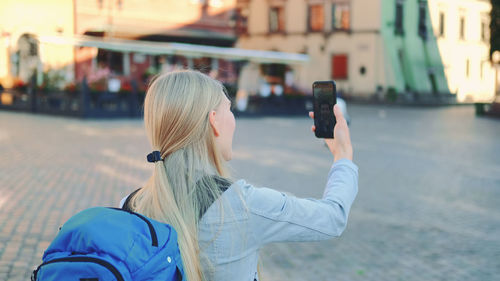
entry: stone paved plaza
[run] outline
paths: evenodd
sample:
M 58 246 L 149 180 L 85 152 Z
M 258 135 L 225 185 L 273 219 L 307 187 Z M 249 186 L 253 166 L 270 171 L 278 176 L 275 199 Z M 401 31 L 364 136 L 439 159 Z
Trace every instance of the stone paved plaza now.
M 312 243 L 286 243 L 270 245 L 261 251 L 261 269 L 264 280 L 337 280 L 341 281 L 374 280 L 406 281 L 413 280 L 500 280 L 500 119 L 476 118 L 472 107 L 464 106 L 456 107 L 422 108 L 351 105 L 348 110 L 352 118 L 351 128 L 356 164 L 360 167 L 359 194 L 352 208 L 347 229 L 339 239 Z M 144 183 L 152 171 L 145 158 L 150 149 L 141 120 L 83 120 L 0 111 L 0 280 L 28 280 L 34 266 L 41 262 L 41 256 L 63 222 L 77 212 L 88 207 L 117 205 L 121 198 Z M 294 118 L 238 118 L 234 142 L 233 174 L 235 178 L 244 178 L 255 185 L 271 187 L 303 197 L 321 197 L 332 159 L 322 142 L 314 138 L 310 128 L 312 122 L 306 117 Z

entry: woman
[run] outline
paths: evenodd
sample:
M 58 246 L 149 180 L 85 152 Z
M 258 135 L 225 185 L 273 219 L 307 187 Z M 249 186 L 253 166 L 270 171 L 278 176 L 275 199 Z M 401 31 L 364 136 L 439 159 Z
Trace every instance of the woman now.
M 148 161 L 154 162 L 154 173 L 145 186 L 127 197 L 124 207 L 155 219 L 170 224 L 177 230 L 185 274 L 190 281 L 207 280 L 257 280 L 258 251 L 264 244 L 282 241 L 311 241 L 328 239 L 340 235 L 345 227 L 350 207 L 356 195 L 358 178 L 357 166 L 352 163 L 352 148 L 347 124 L 338 107 L 333 107 L 338 122 L 334 130 L 335 138 L 325 140 L 334 157 L 334 161 L 322 200 L 301 199 L 266 188 L 256 188 L 242 180 L 231 182 L 225 164 L 232 158 L 232 141 L 235 128 L 235 120 L 230 108 L 232 103 L 226 96 L 222 84 L 196 71 L 180 71 L 161 75 L 152 82 L 147 93 L 144 106 L 145 127 L 154 152 L 148 156 Z

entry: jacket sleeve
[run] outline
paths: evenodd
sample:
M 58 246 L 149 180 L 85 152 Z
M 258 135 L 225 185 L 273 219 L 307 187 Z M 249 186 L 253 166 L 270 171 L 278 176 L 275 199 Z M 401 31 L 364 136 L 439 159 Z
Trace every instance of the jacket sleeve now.
M 248 210 L 250 227 L 256 240 L 264 244 L 272 242 L 299 241 L 318 241 L 340 236 L 346 226 L 349 212 L 358 190 L 358 168 L 351 160 L 341 159 L 333 164 L 330 170 L 324 194 L 322 199 L 305 199 L 285 194 L 269 188 L 256 188 L 248 184 L 243 186 L 243 196 Z

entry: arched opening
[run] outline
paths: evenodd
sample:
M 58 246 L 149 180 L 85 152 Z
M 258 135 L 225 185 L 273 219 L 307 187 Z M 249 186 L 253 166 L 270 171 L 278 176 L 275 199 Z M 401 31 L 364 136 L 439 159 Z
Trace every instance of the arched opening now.
M 39 61 L 39 43 L 35 36 L 30 34 L 23 34 L 18 40 L 17 46 L 18 47 L 13 59 L 14 69 L 13 74 L 23 81 L 28 81 L 35 72 L 37 68 Z

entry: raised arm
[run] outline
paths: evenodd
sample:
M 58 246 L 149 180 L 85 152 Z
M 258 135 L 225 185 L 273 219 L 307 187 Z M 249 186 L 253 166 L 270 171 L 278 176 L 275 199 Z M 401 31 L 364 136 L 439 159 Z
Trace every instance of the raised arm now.
M 246 186 L 244 190 L 248 207 L 251 214 L 250 219 L 254 233 L 264 243 L 279 241 L 311 241 L 325 239 L 332 237 L 339 236 L 345 229 L 350 209 L 358 190 L 358 167 L 352 162 L 353 152 L 349 129 L 346 121 L 339 107 L 335 104 L 333 111 L 337 122 L 334 129 L 334 139 L 324 139 L 334 158 L 334 163 L 329 173 L 326 187 L 322 199 L 302 199 L 269 189 Z M 310 112 L 310 117 L 314 119 L 314 113 Z M 313 124 L 312 131 L 316 130 Z
M 358 167 L 349 160 L 343 159 L 334 163 L 329 173 L 328 179 L 324 194 L 322 199 L 299 198 L 267 188 L 257 188 L 247 184 L 243 188 L 243 193 L 249 213 L 250 226 L 256 239 L 263 244 L 272 242 L 291 241 L 317 241 L 339 236 L 345 229 L 350 209 L 358 190 Z

